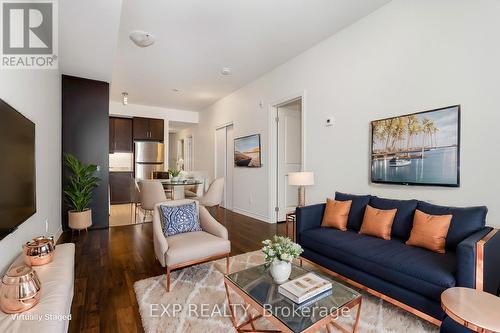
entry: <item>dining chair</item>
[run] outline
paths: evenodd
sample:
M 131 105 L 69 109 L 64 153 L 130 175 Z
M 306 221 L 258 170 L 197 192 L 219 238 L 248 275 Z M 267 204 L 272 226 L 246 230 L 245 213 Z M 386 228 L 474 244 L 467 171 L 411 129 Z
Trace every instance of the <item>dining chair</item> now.
M 169 173 L 165 171 L 154 171 L 153 174 L 153 179 L 169 179 Z M 165 194 L 166 194 L 167 199 L 172 199 L 173 201 L 173 188 L 163 185 Z
M 158 180 L 141 180 L 139 184 L 140 196 L 140 206 L 144 213 L 143 219 L 143 223 L 146 221 L 147 213 L 150 212 L 152 213 L 156 204 L 160 202 L 164 202 L 167 200 L 165 192 L 162 183 Z
M 134 223 L 137 223 L 137 216 L 138 208 L 139 210 L 141 205 L 140 198 L 140 188 L 137 179 L 134 178 L 133 181 L 134 183 L 132 187 L 131 185 L 132 194 L 133 195 L 131 195 L 134 213 Z
M 164 186 L 164 191 L 167 199 L 169 200 L 173 200 L 174 196 L 174 191 L 173 187 L 170 187 L 162 184 L 163 188 Z
M 217 206 L 217 207 L 221 204 L 224 190 L 224 178 L 218 178 L 213 181 L 208 190 L 199 200 L 200 205 L 207 207 L 212 207 Z
M 203 171 L 192 171 L 188 173 L 187 178 L 196 180 L 202 183 L 198 185 L 186 186 L 184 189 L 185 198 L 189 198 L 194 199 L 201 198 L 204 194 L 207 189 L 208 191 L 209 178 L 208 180 L 207 172 Z

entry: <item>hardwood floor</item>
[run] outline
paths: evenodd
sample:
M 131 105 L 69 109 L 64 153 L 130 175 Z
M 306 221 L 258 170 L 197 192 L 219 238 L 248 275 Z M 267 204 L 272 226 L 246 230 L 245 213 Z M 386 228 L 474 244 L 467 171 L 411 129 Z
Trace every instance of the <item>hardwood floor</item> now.
M 229 238 L 231 241 L 231 255 L 235 255 L 257 250 L 262 247 L 261 242 L 272 237 L 276 234 L 284 234 L 285 227 L 285 223 L 271 224 L 264 222 L 220 208 L 216 211 L 212 210 L 211 213 L 216 219 L 228 229 Z
M 143 332 L 133 286 L 134 282 L 146 278 L 164 274 L 164 270 L 154 258 L 152 231 L 152 223 L 114 227 L 107 229 L 94 230 L 72 237 L 70 232 L 65 232 L 58 243 L 74 242 L 76 246 L 75 263 L 75 288 L 72 306 L 72 318 L 69 329 L 70 332 Z M 234 255 L 256 250 L 261 247 L 260 241 L 272 237 L 275 233 L 284 234 L 284 223 L 277 224 L 269 224 L 220 208 L 211 212 L 221 224 L 226 225 L 232 245 L 231 254 Z

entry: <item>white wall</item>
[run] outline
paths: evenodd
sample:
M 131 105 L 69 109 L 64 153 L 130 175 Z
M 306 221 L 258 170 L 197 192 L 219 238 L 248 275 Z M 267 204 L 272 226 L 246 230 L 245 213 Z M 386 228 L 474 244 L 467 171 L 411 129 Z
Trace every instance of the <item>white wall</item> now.
M 169 163 L 169 121 L 176 121 L 197 124 L 199 120 L 199 112 L 193 111 L 171 109 L 145 105 L 133 104 L 124 105 L 119 102 L 110 101 L 109 114 L 115 116 L 138 117 L 142 117 L 160 119 L 164 119 L 164 141 L 165 145 L 164 158 L 165 167 L 167 167 Z
M 61 223 L 61 84 L 59 71 L 50 70 L 0 70 L 0 98 L 5 101 L 35 123 L 36 127 L 36 190 L 37 212 L 25 222 L 15 231 L 0 241 L 0 273 L 7 269 L 13 259 L 20 254 L 22 244 L 34 237 L 42 235 L 54 235 L 57 239 L 62 232 Z M 47 230 L 45 221 L 48 221 Z
M 196 135 L 195 155 L 197 167 L 213 171 L 214 161 L 214 135 L 216 126 L 233 121 L 236 137 L 256 133 L 262 133 L 263 165 L 261 169 L 236 168 L 234 174 L 234 208 L 266 220 L 270 215 L 271 199 L 268 192 L 269 134 L 268 105 L 298 92 L 305 91 L 305 144 L 306 168 L 316 173 L 316 185 L 307 190 L 308 202 L 322 202 L 336 190 L 354 193 L 367 193 L 396 198 L 416 198 L 449 205 L 487 205 L 490 210 L 488 221 L 491 225 L 500 226 L 500 209 L 497 192 L 500 187 L 498 168 L 500 161 L 497 145 L 500 141 L 500 95 L 498 91 L 500 84 L 500 45 L 498 41 L 500 2 L 495 0 L 394 0 L 392 2 L 201 112 L 199 126 L 195 129 Z M 461 188 L 385 186 L 369 184 L 369 132 L 371 120 L 437 108 L 456 104 L 462 104 Z M 325 127 L 324 122 L 329 114 L 335 115 L 337 122 L 334 127 Z M 259 109 L 261 99 L 266 107 Z

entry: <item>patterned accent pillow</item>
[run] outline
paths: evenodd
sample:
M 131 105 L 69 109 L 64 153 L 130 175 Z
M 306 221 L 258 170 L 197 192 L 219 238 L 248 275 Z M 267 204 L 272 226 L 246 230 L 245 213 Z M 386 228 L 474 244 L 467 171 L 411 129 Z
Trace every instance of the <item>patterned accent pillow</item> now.
M 162 225 L 162 230 L 166 238 L 167 237 L 182 233 L 198 231 L 202 231 L 195 202 L 177 206 L 160 205 L 159 207 Z

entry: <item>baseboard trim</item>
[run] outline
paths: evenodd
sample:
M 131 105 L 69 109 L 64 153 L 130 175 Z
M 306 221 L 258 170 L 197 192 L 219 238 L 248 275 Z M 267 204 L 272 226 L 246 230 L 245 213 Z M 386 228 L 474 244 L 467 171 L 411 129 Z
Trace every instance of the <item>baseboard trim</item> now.
M 275 222 L 271 222 L 267 216 L 265 216 L 251 212 L 250 212 L 246 210 L 234 207 L 233 208 L 233 212 L 250 217 L 264 222 L 271 224 Z

